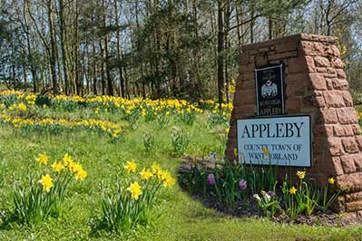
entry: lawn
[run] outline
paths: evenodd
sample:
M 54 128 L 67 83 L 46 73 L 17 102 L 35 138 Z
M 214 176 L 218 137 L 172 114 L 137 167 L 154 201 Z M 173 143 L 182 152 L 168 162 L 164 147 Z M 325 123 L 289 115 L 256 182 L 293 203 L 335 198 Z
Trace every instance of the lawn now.
M 176 184 L 172 188 L 162 190 L 159 200 L 161 200 L 155 213 L 155 219 L 151 225 L 123 234 L 110 233 L 100 230 L 96 230 L 94 224 L 101 214 L 100 201 L 103 193 L 116 182 L 117 177 L 126 162 L 133 159 L 141 166 L 149 165 L 156 160 L 164 168 L 171 170 L 175 176 L 182 157 L 174 155 L 171 143 L 171 132 L 175 126 L 183 129 L 188 136 L 190 143 L 183 155 L 198 157 L 204 156 L 211 152 L 216 152 L 218 157 L 222 157 L 226 139 L 223 125 L 216 125 L 211 127 L 207 125 L 207 113 L 197 114 L 195 121 L 192 125 L 188 125 L 172 116 L 168 117 L 169 121 L 164 126 L 160 127 L 156 120 L 146 122 L 142 117 L 131 127 L 128 122 L 117 113 L 102 111 L 96 113 L 90 108 L 77 108 L 71 111 L 46 107 L 37 109 L 37 114 L 43 116 L 70 118 L 94 118 L 111 120 L 123 126 L 122 132 L 119 138 L 114 139 L 102 132 L 85 129 L 74 129 L 57 132 L 18 129 L 6 123 L 0 124 L 0 214 L 3 218 L 12 208 L 12 198 L 13 186 L 21 182 L 33 171 L 40 167 L 34 161 L 38 154 L 44 152 L 54 159 L 59 159 L 66 153 L 70 154 L 81 163 L 88 173 L 88 177 L 83 181 L 71 186 L 58 219 L 51 219 L 35 226 L 26 226 L 13 223 L 9 226 L 3 226 L 0 230 L 0 240 L 163 240 L 167 241 L 178 240 L 192 241 L 218 240 L 285 240 L 362 240 L 362 227 L 346 227 L 342 228 L 328 227 L 312 227 L 304 225 L 291 225 L 275 223 L 265 218 L 243 218 L 231 217 L 205 207 L 199 202 L 193 199 Z M 150 152 L 145 152 L 143 135 L 150 132 L 155 138 L 155 145 Z

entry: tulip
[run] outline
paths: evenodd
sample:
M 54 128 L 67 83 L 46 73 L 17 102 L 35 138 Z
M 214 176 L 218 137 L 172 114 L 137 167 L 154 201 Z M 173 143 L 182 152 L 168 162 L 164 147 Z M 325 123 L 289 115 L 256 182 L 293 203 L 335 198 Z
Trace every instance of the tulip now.
M 239 186 L 240 190 L 245 190 L 247 187 L 247 181 L 243 179 L 242 178 L 239 182 Z
M 215 185 L 216 183 L 216 182 L 214 174 L 213 175 L 212 173 L 208 175 L 207 180 L 208 184 L 211 185 Z

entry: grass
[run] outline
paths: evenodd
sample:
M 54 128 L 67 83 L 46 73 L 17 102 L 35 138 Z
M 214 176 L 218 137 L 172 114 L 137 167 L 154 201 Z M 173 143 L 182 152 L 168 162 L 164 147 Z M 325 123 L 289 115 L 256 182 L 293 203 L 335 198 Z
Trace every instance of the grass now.
M 68 152 L 83 165 L 88 172 L 88 177 L 84 182 L 78 183 L 70 189 L 71 195 L 66 199 L 62 214 L 59 219 L 50 221 L 34 227 L 28 227 L 12 224 L 12 226 L 0 229 L 0 240 L 127 240 L 192 241 L 221 240 L 225 241 L 248 240 L 362 240 L 362 227 L 358 226 L 342 228 L 320 227 L 313 227 L 302 225 L 291 225 L 275 223 L 263 218 L 238 218 L 227 216 L 205 207 L 180 190 L 177 185 L 162 193 L 162 199 L 166 200 L 160 206 L 158 212 L 161 216 L 152 226 L 135 231 L 128 234 L 111 234 L 103 232 L 95 233 L 92 229 L 96 219 L 100 214 L 100 199 L 102 192 L 115 182 L 117 173 L 123 166 L 126 161 L 134 159 L 143 164 L 150 164 L 154 161 L 160 162 L 162 167 L 172 169 L 175 175 L 180 159 L 171 155 L 171 127 L 177 125 L 186 129 L 191 137 L 191 142 L 186 154 L 197 156 L 201 156 L 215 150 L 221 157 L 225 145 L 224 140 L 217 137 L 213 130 L 206 128 L 204 116 L 200 116 L 193 126 L 185 126 L 179 122 L 173 121 L 164 128 L 158 129 L 154 122 L 147 123 L 141 122 L 135 130 L 128 130 L 120 141 L 113 142 L 107 136 L 89 131 L 79 131 L 65 132 L 55 135 L 47 133 L 26 132 L 12 128 L 8 125 L 0 125 L 0 213 L 11 209 L 11 203 L 12 186 L 26 176 L 30 169 L 36 168 L 34 160 L 38 153 L 45 152 L 51 157 L 60 159 L 64 153 Z M 142 135 L 146 132 L 151 132 L 155 137 L 157 147 L 150 153 L 144 152 Z M 83 113 L 65 113 L 61 116 L 71 115 L 76 117 Z M 108 119 L 117 120 L 117 117 L 107 113 Z M 56 115 L 55 112 L 48 115 Z

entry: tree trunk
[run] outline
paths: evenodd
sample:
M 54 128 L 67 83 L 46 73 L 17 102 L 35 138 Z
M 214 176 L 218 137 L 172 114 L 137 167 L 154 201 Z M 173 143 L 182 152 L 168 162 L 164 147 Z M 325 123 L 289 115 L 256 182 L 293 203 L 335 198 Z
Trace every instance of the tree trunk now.
M 224 22 L 222 4 L 224 3 L 220 0 L 218 0 L 218 34 L 217 55 L 217 78 L 218 92 L 218 96 L 219 108 L 221 108 L 221 104 L 223 103 L 224 91 L 224 55 L 223 50 L 224 52 Z
M 104 74 L 105 69 L 104 67 L 105 63 L 104 58 L 105 54 L 104 53 L 104 49 L 102 45 L 102 41 L 100 40 L 99 39 L 99 44 L 101 56 L 103 57 L 101 63 L 101 69 L 100 67 L 101 75 L 101 83 L 102 95 L 105 95 L 106 93 L 106 87 L 105 72 Z
M 113 85 L 112 80 L 110 75 L 109 62 L 109 58 L 110 58 L 108 50 L 108 33 L 106 32 L 103 39 L 104 43 L 104 54 L 105 68 L 107 83 L 107 95 L 112 96 L 113 96 Z M 103 6 L 105 11 L 103 17 L 103 26 L 106 31 L 107 25 L 107 21 L 106 17 L 107 13 L 107 7 L 105 3 L 105 0 L 102 1 L 102 6 Z
M 80 73 L 81 67 L 79 66 L 80 64 L 80 43 L 79 28 L 78 24 L 79 20 L 79 11 L 78 0 L 75 0 L 75 12 L 74 27 L 75 25 L 74 37 L 75 41 L 74 42 L 74 51 L 73 49 L 74 55 L 74 61 L 75 71 L 74 75 L 75 81 L 74 79 L 75 84 L 76 92 L 78 95 L 82 95 L 83 89 L 83 84 L 81 81 L 80 77 Z
M 92 46 L 93 60 L 92 60 L 93 76 L 93 83 L 92 88 L 93 86 L 93 94 L 96 95 L 98 94 L 97 89 L 97 79 L 96 62 L 95 58 L 96 54 L 95 45 L 93 41 Z
M 47 3 L 48 25 L 50 37 L 50 45 L 51 49 L 50 54 L 50 67 L 52 82 L 52 86 L 53 94 L 57 94 L 59 93 L 57 80 L 56 65 L 56 47 L 54 30 L 53 17 L 52 1 L 48 0 Z
M 272 18 L 270 15 L 268 18 L 268 27 L 269 35 L 269 39 L 272 39 L 273 37 L 273 30 L 272 32 L 273 26 Z
M 67 55 L 65 47 L 66 37 L 66 33 L 64 17 L 64 7 L 63 0 L 58 0 L 59 10 L 59 25 L 60 39 L 60 43 L 62 58 L 62 65 L 64 80 L 64 85 L 65 89 L 64 90 L 66 95 L 68 95 L 70 94 L 69 87 L 68 72 L 67 67 L 67 59 L 66 61 Z
M 26 42 L 28 54 L 28 58 L 30 63 L 30 70 L 32 78 L 33 91 L 35 94 L 38 90 L 37 85 L 38 80 L 33 56 L 32 51 L 30 40 L 29 27 L 27 20 L 26 12 L 26 8 L 30 6 L 27 5 L 30 4 L 26 1 L 24 1 L 23 8 L 24 27 L 24 30 L 26 38 Z
M 119 18 L 118 11 L 118 7 L 117 0 L 114 0 L 114 4 L 116 23 L 117 28 L 116 35 L 116 39 L 117 57 L 117 62 L 119 74 L 120 90 L 120 96 L 123 98 L 125 98 L 125 83 L 123 76 L 122 66 L 122 62 L 121 55 L 122 57 L 121 51 L 122 53 L 121 47 L 120 40 L 121 42 L 120 29 Z
M 225 6 L 224 9 L 224 30 L 225 28 L 224 35 L 224 73 L 225 89 L 226 103 L 229 103 L 229 84 L 228 65 L 228 51 L 230 46 L 229 45 L 229 35 L 230 13 L 231 15 L 230 8 L 230 4 L 229 0 L 226 0 Z
M 255 20 L 252 20 L 250 23 L 250 43 L 254 43 L 254 28 Z M 250 12 L 251 10 L 250 16 L 251 14 L 251 19 L 254 19 L 254 13 L 255 15 L 254 11 L 255 11 L 253 2 L 250 2 L 250 10 L 251 8 Z

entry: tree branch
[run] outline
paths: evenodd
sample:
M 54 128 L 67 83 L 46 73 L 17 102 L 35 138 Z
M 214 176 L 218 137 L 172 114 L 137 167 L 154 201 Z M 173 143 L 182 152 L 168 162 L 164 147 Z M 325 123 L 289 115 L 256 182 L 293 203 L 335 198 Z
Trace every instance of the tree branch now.
M 263 16 L 260 14 L 258 15 L 256 15 L 252 18 L 240 23 L 229 28 L 228 31 L 230 31 L 243 25 L 253 21 L 259 17 Z

